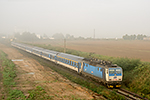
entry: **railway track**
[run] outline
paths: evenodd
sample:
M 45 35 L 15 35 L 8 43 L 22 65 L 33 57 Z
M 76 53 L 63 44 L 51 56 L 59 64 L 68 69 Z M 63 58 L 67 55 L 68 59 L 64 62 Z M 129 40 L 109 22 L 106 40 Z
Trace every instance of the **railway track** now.
M 30 54 L 22 50 L 18 49 L 20 52 L 35 59 L 41 59 L 39 60 L 43 59 L 42 60 L 44 64 L 48 63 L 46 64 L 52 64 L 50 65 L 54 66 L 59 69 L 67 73 L 68 73 L 72 74 L 78 78 L 91 82 L 93 82 L 96 86 L 103 85 L 101 84 L 95 80 L 94 80 L 89 77 L 82 75 L 77 74 L 76 72 L 68 68 L 64 67 L 60 66 L 62 65 L 57 65 L 54 63 L 44 59 L 45 58 L 41 58 L 37 56 L 32 54 Z M 128 100 L 149 100 L 147 99 L 142 97 L 136 94 L 121 88 L 119 89 L 109 89 L 110 91 L 115 90 L 117 94 L 119 94 L 123 96 Z M 96 93 L 94 94 L 93 95 L 94 98 L 98 96 L 102 96 Z
M 128 100 L 149 100 L 146 98 L 144 98 L 135 93 L 128 91 L 124 89 L 120 88 L 121 89 L 115 89 L 115 90 L 118 94 L 122 95 Z

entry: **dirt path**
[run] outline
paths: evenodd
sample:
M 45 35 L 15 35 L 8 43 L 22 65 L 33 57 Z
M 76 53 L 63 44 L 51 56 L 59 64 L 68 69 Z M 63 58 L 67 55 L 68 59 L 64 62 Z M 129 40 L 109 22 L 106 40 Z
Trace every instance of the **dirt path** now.
M 17 87 L 14 88 L 21 90 L 26 96 L 30 96 L 29 95 L 28 91 L 34 89 L 35 89 L 36 86 L 41 86 L 45 89 L 49 96 L 53 96 L 53 99 L 56 100 L 63 100 L 80 99 L 84 99 L 88 100 L 90 99 L 94 99 L 92 95 L 91 91 L 87 90 L 87 89 L 80 86 L 76 84 L 71 82 L 62 76 L 55 72 L 49 68 L 46 68 L 46 69 L 35 60 L 31 58 L 29 58 L 19 53 L 16 49 L 8 47 L 2 44 L 0 44 L 0 49 L 5 52 L 8 56 L 9 59 L 13 60 L 13 61 L 16 65 L 17 71 L 17 75 L 16 79 L 15 79 L 17 83 Z M 102 99 L 102 97 L 100 97 L 96 99 Z

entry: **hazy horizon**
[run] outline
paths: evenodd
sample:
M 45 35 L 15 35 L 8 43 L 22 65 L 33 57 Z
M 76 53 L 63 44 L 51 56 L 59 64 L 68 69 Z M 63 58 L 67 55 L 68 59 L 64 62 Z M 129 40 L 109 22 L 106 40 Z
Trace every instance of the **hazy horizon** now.
M 132 35 L 133 34 L 144 34 L 150 36 L 150 1 L 148 0 L 93 0 L 0 0 L 0 34 L 12 34 L 15 32 L 22 32 L 27 31 L 42 35 L 45 34 L 51 36 L 56 33 L 68 34 L 73 35 L 76 37 L 80 36 L 85 37 L 93 37 L 94 31 L 95 29 L 95 37 L 98 38 L 115 38 L 115 37 L 119 38 L 126 34 Z

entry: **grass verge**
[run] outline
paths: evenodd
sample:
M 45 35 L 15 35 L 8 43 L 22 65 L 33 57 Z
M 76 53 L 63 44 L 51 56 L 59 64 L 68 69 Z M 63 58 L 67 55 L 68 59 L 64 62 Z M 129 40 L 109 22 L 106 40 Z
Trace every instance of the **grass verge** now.
M 16 82 L 15 84 L 14 79 L 16 77 L 16 73 L 15 64 L 10 60 L 6 58 L 7 56 L 4 52 L 0 51 L 0 59 L 2 62 L 3 71 L 2 72 L 3 80 L 3 84 L 5 91 L 7 95 L 7 100 L 14 100 L 18 99 L 23 100 L 25 99 L 24 93 L 23 95 L 22 91 L 15 89 L 11 89 L 16 86 Z
M 47 95 L 47 93 L 44 88 L 40 87 L 42 86 L 37 86 L 35 90 L 31 90 L 27 92 L 29 92 L 29 95 L 28 100 L 53 100 L 53 96 L 51 96 Z
M 45 90 L 41 86 L 37 86 L 36 89 L 28 91 L 29 95 L 28 97 L 25 96 L 22 91 L 15 89 L 12 88 L 16 87 L 16 81 L 15 83 L 14 79 L 17 75 L 16 74 L 16 70 L 15 65 L 11 60 L 7 59 L 7 55 L 2 51 L 0 51 L 0 60 L 2 63 L 1 62 L 2 70 L 2 80 L 5 94 L 7 95 L 5 96 L 0 97 L 0 99 L 9 100 L 17 100 L 15 99 L 20 100 L 53 100 L 53 98 L 54 97 L 50 96 L 47 95 Z

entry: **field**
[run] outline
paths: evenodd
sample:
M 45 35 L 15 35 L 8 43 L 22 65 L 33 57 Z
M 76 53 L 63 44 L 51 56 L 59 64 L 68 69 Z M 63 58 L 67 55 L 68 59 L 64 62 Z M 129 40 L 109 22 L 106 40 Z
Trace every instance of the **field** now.
M 90 52 L 102 55 L 116 57 L 123 57 L 132 58 L 141 59 L 141 61 L 143 61 L 150 62 L 150 41 L 132 41 L 116 40 L 67 40 L 66 43 L 66 48 L 71 49 L 87 52 Z M 33 42 L 36 44 L 49 44 L 53 46 L 65 47 L 64 46 L 64 41 L 62 40 L 53 40 L 49 41 Z

